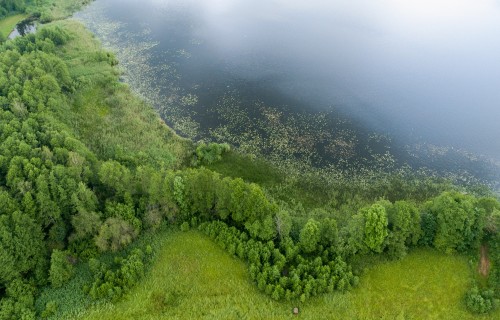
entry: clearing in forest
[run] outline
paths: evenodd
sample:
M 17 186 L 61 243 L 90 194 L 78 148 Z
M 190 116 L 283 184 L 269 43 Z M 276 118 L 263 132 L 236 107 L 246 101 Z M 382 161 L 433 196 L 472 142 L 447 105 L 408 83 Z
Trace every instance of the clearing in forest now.
M 302 304 L 291 302 L 276 302 L 258 291 L 255 285 L 251 283 L 245 264 L 238 259 L 232 257 L 203 235 L 196 231 L 168 233 L 162 242 L 162 250 L 157 256 L 152 268 L 141 283 L 119 303 L 100 306 L 90 311 L 84 319 L 202 319 L 289 319 L 295 306 L 300 307 L 300 319 L 484 319 L 494 319 L 500 315 L 498 311 L 492 315 L 484 317 L 476 317 L 467 312 L 463 303 L 463 296 L 468 287 L 471 272 L 464 257 L 443 254 L 429 249 L 420 249 L 411 253 L 402 260 L 376 265 L 362 276 L 359 287 L 347 293 L 337 293 L 322 295 Z

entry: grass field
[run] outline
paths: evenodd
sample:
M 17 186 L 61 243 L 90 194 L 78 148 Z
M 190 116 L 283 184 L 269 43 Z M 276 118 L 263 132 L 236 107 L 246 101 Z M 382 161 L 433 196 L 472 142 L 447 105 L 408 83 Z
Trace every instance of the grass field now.
M 101 305 L 93 308 L 79 319 L 262 319 L 292 319 L 292 307 L 297 306 L 301 309 L 298 318 L 305 319 L 499 319 L 500 312 L 487 316 L 473 316 L 466 311 L 462 303 L 462 297 L 468 285 L 470 270 L 464 258 L 456 256 L 446 256 L 431 250 L 419 250 L 412 253 L 403 260 L 379 265 L 367 271 L 361 278 L 360 286 L 346 294 L 338 293 L 324 295 L 309 301 L 302 305 L 292 302 L 276 302 L 259 292 L 250 281 L 245 264 L 239 260 L 231 257 L 203 235 L 195 231 L 184 233 L 178 232 L 168 235 L 161 244 L 162 249 L 146 278 L 119 303 Z
M 6 37 L 9 35 L 16 25 L 18 23 L 24 19 L 28 17 L 28 15 L 24 14 L 19 14 L 11 16 L 10 16 L 3 19 L 0 19 L 0 33 L 4 35 Z

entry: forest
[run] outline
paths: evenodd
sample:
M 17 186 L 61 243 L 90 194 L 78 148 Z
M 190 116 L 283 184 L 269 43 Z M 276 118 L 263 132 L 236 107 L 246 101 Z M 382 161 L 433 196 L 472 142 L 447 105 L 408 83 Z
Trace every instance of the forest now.
M 189 141 L 178 136 L 161 120 L 153 109 L 132 94 L 128 86 L 119 81 L 118 62 L 112 53 L 105 51 L 74 21 L 61 21 L 41 27 L 36 33 L 4 42 L 0 48 L 0 280 L 0 319 L 30 319 L 52 317 L 61 302 L 50 301 L 40 309 L 35 305 L 43 288 L 62 288 L 85 266 L 90 272 L 80 289 L 94 301 L 118 301 L 145 277 L 154 255 L 153 248 L 140 239 L 167 228 L 200 230 L 230 255 L 246 262 L 250 279 L 259 290 L 273 300 L 305 302 L 312 297 L 335 291 L 343 292 L 357 286 L 365 268 L 372 263 L 401 259 L 418 246 L 432 248 L 444 254 L 461 254 L 480 265 L 480 252 L 487 252 L 487 272 L 472 277 L 471 284 L 462 301 L 470 312 L 482 314 L 494 311 L 500 298 L 500 203 L 496 195 L 482 187 L 466 188 L 449 183 L 445 178 L 427 177 L 411 173 L 384 173 L 369 183 L 361 179 L 341 180 L 335 185 L 325 185 L 320 177 L 302 176 L 294 182 L 286 181 L 286 173 L 265 162 L 241 155 L 227 144 Z M 30 1 L 11 0 L 0 4 L 0 17 L 25 11 Z M 246 165 L 245 173 L 232 169 L 237 160 Z

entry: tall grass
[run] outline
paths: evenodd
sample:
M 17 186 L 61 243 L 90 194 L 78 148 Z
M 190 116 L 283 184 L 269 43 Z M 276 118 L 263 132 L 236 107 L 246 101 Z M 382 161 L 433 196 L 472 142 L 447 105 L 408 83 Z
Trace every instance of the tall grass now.
M 462 300 L 469 283 L 471 271 L 465 258 L 458 256 L 447 256 L 429 249 L 420 249 L 411 253 L 402 260 L 377 265 L 365 272 L 358 287 L 347 293 L 334 293 L 314 298 L 304 304 L 297 302 L 277 302 L 260 293 L 250 281 L 246 266 L 239 260 L 230 256 L 211 241 L 195 230 L 183 233 L 177 232 L 165 236 L 158 247 L 162 248 L 146 278 L 119 303 L 98 305 L 90 309 L 78 319 L 281 319 L 291 319 L 293 306 L 299 307 L 299 318 L 306 319 L 498 319 L 500 312 L 487 316 L 474 316 L 466 311 Z
M 59 113 L 60 120 L 68 125 L 83 142 L 102 159 L 114 158 L 124 162 L 135 161 L 135 165 L 140 165 L 141 160 L 147 163 L 176 168 L 185 163 L 190 155 L 191 142 L 176 135 L 159 117 L 152 107 L 143 102 L 132 93 L 127 85 L 118 82 L 119 71 L 114 65 L 116 61 L 113 54 L 102 51 L 99 42 L 80 24 L 70 19 L 54 23 L 70 33 L 71 39 L 58 54 L 68 63 L 71 76 L 75 81 L 76 90 L 71 97 L 70 109 Z

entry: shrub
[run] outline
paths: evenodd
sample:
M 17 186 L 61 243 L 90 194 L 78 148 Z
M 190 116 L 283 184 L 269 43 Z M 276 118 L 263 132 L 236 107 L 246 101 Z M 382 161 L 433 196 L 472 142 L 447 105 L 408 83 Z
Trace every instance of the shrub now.
M 481 292 L 477 287 L 473 287 L 466 293 L 465 298 L 465 302 L 467 307 L 469 311 L 480 314 L 488 312 L 492 310 L 495 305 L 495 301 L 493 295 L 493 290 L 486 290 Z
M 189 223 L 185 221 L 185 222 L 182 223 L 180 227 L 181 231 L 185 232 L 189 230 L 190 228 Z
M 42 311 L 41 316 L 44 319 L 48 318 L 55 314 L 57 311 L 58 306 L 56 302 L 54 301 L 51 301 L 47 302 L 45 309 Z
M 192 163 L 194 166 L 203 165 L 201 164 L 209 165 L 214 163 L 222 159 L 222 155 L 230 150 L 229 144 L 225 143 L 221 144 L 215 143 L 211 143 L 207 144 L 202 142 L 197 146 L 193 159 Z

